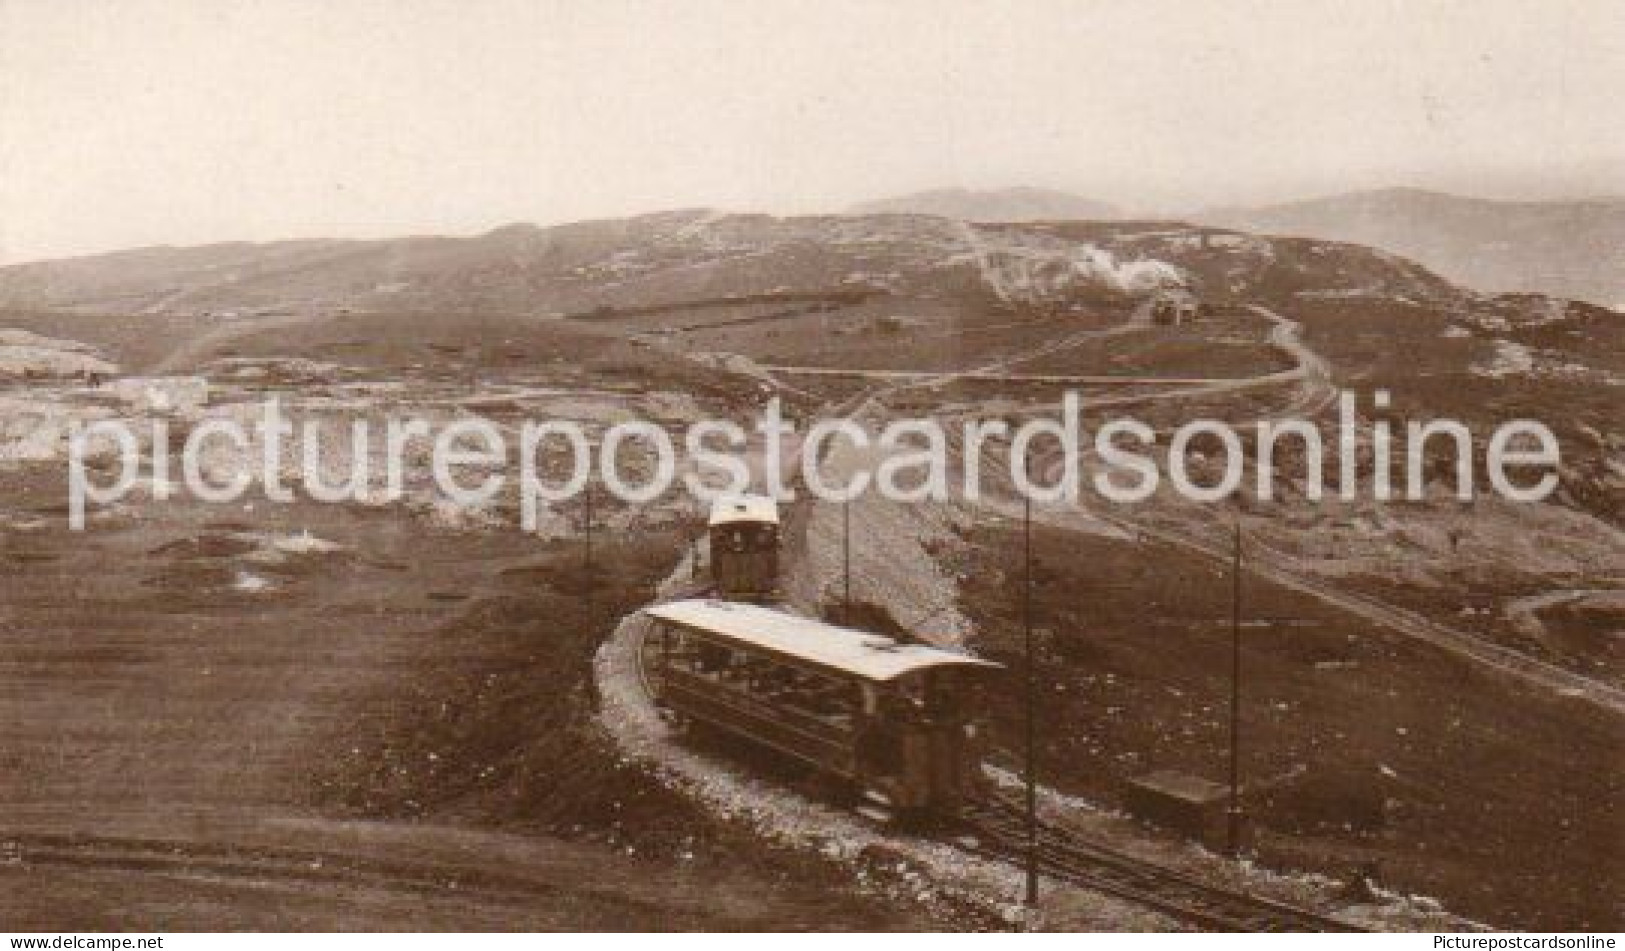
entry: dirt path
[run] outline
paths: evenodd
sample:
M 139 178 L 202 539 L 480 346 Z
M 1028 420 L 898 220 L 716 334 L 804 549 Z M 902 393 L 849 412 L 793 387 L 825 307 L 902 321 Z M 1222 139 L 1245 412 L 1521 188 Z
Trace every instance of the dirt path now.
M 1303 342 L 1301 324 L 1262 306 L 1250 306 L 1253 312 L 1271 321 L 1273 325 L 1269 337 L 1271 343 L 1294 359 L 1296 366 L 1290 370 L 1260 378 L 1270 382 L 1299 382 L 1299 397 L 1276 415 L 1278 419 L 1292 416 L 1308 419 L 1328 406 L 1337 399 L 1337 389 L 1333 383 L 1330 362 Z
M 135 816 L 113 817 L 89 824 L 77 813 L 67 827 L 56 828 L 49 816 L 24 815 L 29 831 L 0 834 L 0 918 L 15 930 L 414 930 L 619 930 L 641 924 L 676 929 L 777 927 L 788 921 L 816 928 L 824 911 L 815 898 L 776 893 L 732 874 L 708 870 L 666 867 L 597 845 L 433 823 L 335 820 L 303 813 L 195 813 L 185 828 L 152 825 Z M 69 895 L 76 906 L 69 922 L 60 910 Z
M 1003 373 L 996 369 L 981 369 L 950 374 L 927 371 L 892 370 L 857 370 L 844 368 L 761 364 L 762 368 L 770 372 L 797 375 L 869 380 L 880 382 L 918 383 L 935 387 L 955 380 L 987 380 L 1005 382 L 1092 385 L 1136 385 L 1157 384 L 1180 385 L 1208 385 L 1225 381 L 1213 378 L 1184 378 L 1149 376 Z M 1024 355 L 1022 359 L 1035 359 L 1045 354 Z
M 1302 341 L 1300 324 L 1266 308 L 1255 306 L 1249 309 L 1272 324 L 1267 342 L 1290 358 L 1294 365 L 1286 369 L 1247 377 L 1167 377 L 1139 375 L 1081 374 L 1026 374 L 1009 372 L 1010 368 L 1072 349 L 1094 340 L 1141 330 L 1150 326 L 1149 302 L 1144 303 L 1124 322 L 1105 329 L 1084 331 L 976 367 L 958 371 L 866 370 L 804 365 L 762 364 L 759 368 L 774 376 L 801 376 L 859 380 L 878 384 L 863 397 L 872 402 L 907 390 L 936 388 L 958 381 L 982 381 L 1006 383 L 1093 386 L 1168 386 L 1174 389 L 1113 396 L 1090 396 L 1088 406 L 1137 405 L 1176 400 L 1190 400 L 1267 387 L 1297 385 L 1297 394 L 1274 417 L 1311 417 L 1337 400 L 1329 363 Z M 1043 403 L 1014 410 L 1000 409 L 1000 415 L 1033 415 L 1058 410 L 1059 403 Z M 974 411 L 952 414 L 953 419 L 972 418 L 983 414 Z

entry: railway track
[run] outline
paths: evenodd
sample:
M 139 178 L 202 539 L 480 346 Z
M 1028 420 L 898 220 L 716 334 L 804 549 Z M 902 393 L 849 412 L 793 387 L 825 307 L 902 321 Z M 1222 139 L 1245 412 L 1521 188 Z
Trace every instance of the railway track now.
M 461 896 L 466 899 L 517 904 L 534 901 L 550 893 L 550 887 L 531 879 L 486 869 L 419 861 L 406 861 L 311 849 L 153 838 L 15 831 L 0 833 L 0 865 L 96 870 L 225 880 L 259 884 L 278 883 L 330 891 L 339 887 L 364 888 L 429 897 Z
M 1365 930 L 1331 917 L 1260 896 L 1216 886 L 1191 875 L 1126 854 L 1041 819 L 1038 826 L 1038 863 L 1041 873 L 1064 882 L 1127 900 L 1208 930 L 1259 932 L 1356 932 Z M 1016 805 L 996 798 L 973 809 L 966 817 L 975 842 L 960 846 L 985 857 L 1021 864 L 1026 860 L 1027 839 L 1024 814 Z
M 1288 556 L 1254 537 L 1248 544 L 1255 554 L 1248 564 L 1249 572 L 1375 622 L 1388 629 L 1467 658 L 1500 673 L 1590 702 L 1614 713 L 1625 712 L 1625 689 L 1579 672 L 1434 621 L 1405 608 L 1301 574 L 1290 569 Z M 1227 561 L 1231 555 L 1227 536 L 1197 527 L 1160 525 L 1103 511 L 1098 517 L 1120 529 L 1191 550 L 1210 559 Z
M 648 635 L 647 621 L 642 621 L 643 625 L 638 631 L 633 649 L 634 669 L 641 688 L 652 704 L 658 696 L 648 670 L 647 655 L 650 645 Z

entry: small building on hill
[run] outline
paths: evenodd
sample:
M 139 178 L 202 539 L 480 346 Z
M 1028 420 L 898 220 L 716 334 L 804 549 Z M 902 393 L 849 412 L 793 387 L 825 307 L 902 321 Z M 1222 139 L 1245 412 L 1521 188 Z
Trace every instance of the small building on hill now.
M 1151 302 L 1151 315 L 1154 323 L 1162 325 L 1180 325 L 1196 319 L 1200 312 L 1200 304 L 1196 296 L 1189 291 L 1182 288 L 1166 288 L 1157 292 Z

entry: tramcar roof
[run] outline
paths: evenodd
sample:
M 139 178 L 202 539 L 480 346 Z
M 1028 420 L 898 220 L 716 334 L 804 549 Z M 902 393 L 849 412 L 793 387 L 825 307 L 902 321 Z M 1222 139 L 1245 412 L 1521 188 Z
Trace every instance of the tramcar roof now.
M 707 636 L 785 656 L 869 681 L 888 681 L 910 673 L 938 667 L 998 668 L 999 664 L 927 646 L 903 643 L 887 636 L 837 626 L 748 603 L 692 599 L 670 602 L 645 608 L 645 613 L 657 620 Z
M 709 527 L 727 524 L 745 522 L 779 524 L 778 505 L 772 498 L 758 495 L 741 494 L 720 497 L 713 502 L 709 518 Z

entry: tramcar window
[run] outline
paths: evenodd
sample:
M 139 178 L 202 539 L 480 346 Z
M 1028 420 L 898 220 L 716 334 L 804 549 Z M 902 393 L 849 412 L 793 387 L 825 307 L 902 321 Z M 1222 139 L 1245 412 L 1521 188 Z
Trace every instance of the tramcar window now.
M 729 666 L 730 652 L 723 646 L 702 640 L 697 643 L 694 654 L 697 668 L 703 672 L 710 673 L 723 671 Z

